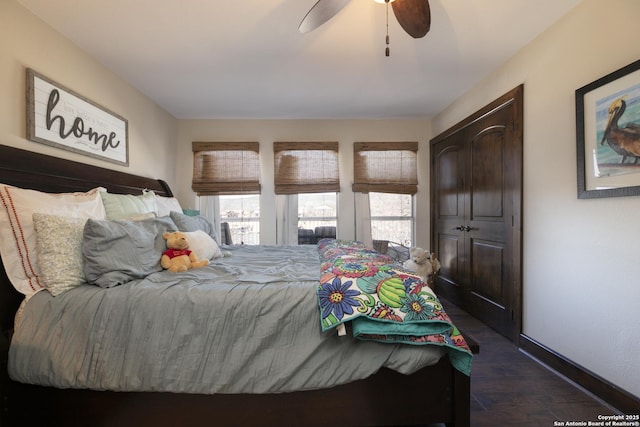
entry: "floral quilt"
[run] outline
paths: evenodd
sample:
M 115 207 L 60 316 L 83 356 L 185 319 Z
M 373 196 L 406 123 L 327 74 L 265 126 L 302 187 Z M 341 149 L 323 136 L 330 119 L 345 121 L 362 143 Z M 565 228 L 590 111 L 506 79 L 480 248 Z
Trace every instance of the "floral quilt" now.
M 469 376 L 472 354 L 465 340 L 446 313 L 436 295 L 421 278 L 405 268 L 390 257 L 367 248 L 361 243 L 353 241 L 325 239 L 318 243 L 321 265 L 321 278 L 317 293 L 323 332 L 346 322 L 351 322 L 353 336 L 358 339 L 417 345 L 437 345 L 447 347 L 452 365 Z

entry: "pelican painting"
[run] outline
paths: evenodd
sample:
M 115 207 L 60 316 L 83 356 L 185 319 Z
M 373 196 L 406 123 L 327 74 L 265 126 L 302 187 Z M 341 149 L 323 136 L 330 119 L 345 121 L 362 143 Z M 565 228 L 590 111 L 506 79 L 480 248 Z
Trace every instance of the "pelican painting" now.
M 628 122 L 621 128 L 618 123 L 625 111 L 626 107 L 626 103 L 623 96 L 612 102 L 608 109 L 608 118 L 604 134 L 600 142 L 603 146 L 606 141 L 616 153 L 622 157 L 620 164 L 623 164 L 628 158 L 633 159 L 633 164 L 637 164 L 640 158 L 640 123 Z

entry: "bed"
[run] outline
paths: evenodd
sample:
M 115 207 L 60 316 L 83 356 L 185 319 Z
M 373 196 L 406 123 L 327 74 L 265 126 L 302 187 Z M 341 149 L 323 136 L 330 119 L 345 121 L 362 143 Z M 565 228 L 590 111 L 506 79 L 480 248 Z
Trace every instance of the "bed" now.
M 143 304 L 134 299 L 159 294 L 173 295 L 168 301 L 175 301 L 181 286 L 189 290 L 190 310 L 201 310 L 206 303 L 204 272 L 191 271 L 183 274 L 179 284 L 164 283 L 168 273 L 163 271 L 112 289 L 86 285 L 54 297 L 43 291 L 37 292 L 21 310 L 20 327 L 14 331 L 14 321 L 24 296 L 15 290 L 3 267 L 0 273 L 0 301 L 2 337 L 1 361 L 2 425 L 22 425 L 39 422 L 49 425 L 135 426 L 214 425 L 422 425 L 441 423 L 452 426 L 468 426 L 470 398 L 468 371 L 464 373 L 450 348 L 435 346 L 433 352 L 412 345 L 380 343 L 375 332 L 362 334 L 373 340 L 355 340 L 349 336 L 339 337 L 332 328 L 341 322 L 330 316 L 326 316 L 322 333 L 316 294 L 299 292 L 302 286 L 316 286 L 320 273 L 301 266 L 319 250 L 314 247 L 296 248 L 230 247 L 222 248 L 232 256 L 214 260 L 210 266 L 234 277 L 211 303 L 229 297 L 239 282 L 259 283 L 263 302 L 258 308 L 248 308 L 259 314 L 256 321 L 235 331 L 237 341 L 215 344 L 215 336 L 207 338 L 208 348 L 200 342 L 183 345 L 185 332 L 169 341 L 156 340 L 153 355 L 145 354 L 145 340 L 127 336 L 132 324 L 142 324 L 148 339 L 154 341 L 156 325 L 186 311 L 162 300 L 151 304 L 163 313 L 163 321 L 143 319 L 136 308 Z M 172 197 L 172 192 L 165 182 L 52 157 L 6 146 L 0 146 L 0 184 L 52 193 L 86 191 L 100 186 L 110 193 L 138 195 L 149 189 L 158 197 Z M 131 318 L 119 328 L 119 332 L 102 339 L 121 349 L 123 365 L 97 375 L 85 375 L 96 363 L 88 356 L 82 365 L 77 357 L 65 359 L 72 341 L 91 338 L 99 329 L 80 328 L 70 339 L 59 334 L 60 328 L 42 331 L 50 346 L 39 368 L 11 374 L 20 381 L 9 379 L 7 364 L 15 368 L 28 362 L 19 348 L 28 346 L 23 338 L 29 328 L 36 330 L 50 321 L 33 317 L 52 310 L 57 318 L 70 309 L 70 299 L 78 300 L 83 295 L 82 306 L 92 313 L 107 306 L 107 311 L 130 306 L 119 318 Z M 261 267 L 261 274 L 243 267 L 267 253 L 266 264 L 274 266 L 284 257 L 300 260 L 298 270 L 292 271 L 284 293 L 282 278 L 270 278 L 278 268 Z M 283 304 L 274 302 L 280 293 L 304 306 L 317 305 L 289 318 L 288 310 L 281 313 L 282 322 L 273 325 L 262 322 L 262 311 L 284 311 Z M 289 342 L 276 344 L 289 353 L 292 359 L 272 358 L 269 340 L 278 335 L 286 336 Z M 246 286 L 243 297 L 227 304 L 237 309 L 252 300 L 252 287 Z M 229 358 L 228 369 L 211 368 L 206 359 L 213 358 Z M 75 373 L 58 375 L 56 365 L 81 365 Z M 306 352 L 298 343 L 305 335 L 316 337 Z M 151 368 L 147 358 L 165 360 L 162 368 Z M 207 315 L 212 323 L 220 324 L 219 309 Z M 172 378 L 169 385 L 154 383 L 159 376 Z M 360 367 L 341 369 L 351 359 Z M 115 377 L 124 378 L 126 387 L 113 383 Z M 191 371 L 188 381 L 181 380 L 181 371 Z M 172 352 L 180 356 L 179 363 L 169 359 Z M 211 378 L 217 385 L 207 388 Z M 184 331 L 197 326 L 190 322 Z M 315 325 L 305 318 L 308 312 Z M 59 307 L 65 301 L 69 308 Z

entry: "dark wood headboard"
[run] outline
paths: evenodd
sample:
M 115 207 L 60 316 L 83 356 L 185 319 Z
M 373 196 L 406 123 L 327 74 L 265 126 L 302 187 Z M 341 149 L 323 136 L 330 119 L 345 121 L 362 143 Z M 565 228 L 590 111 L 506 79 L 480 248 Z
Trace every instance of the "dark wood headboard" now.
M 0 145 L 0 184 L 4 184 L 51 193 L 86 191 L 99 186 L 106 188 L 110 193 L 125 194 L 142 194 L 143 189 L 153 190 L 157 194 L 163 196 L 173 196 L 170 188 L 163 180 L 148 178 L 36 153 L 8 146 Z M 15 313 L 22 299 L 22 295 L 15 290 L 7 278 L 4 266 L 0 262 L 0 331 L 7 336 L 12 332 Z
M 169 196 L 173 195 L 167 183 L 161 180 L 139 176 L 36 153 L 8 146 L 0 145 L 0 183 L 52 193 L 79 191 L 86 191 L 101 185 L 111 193 L 124 194 L 141 194 L 142 189 L 153 190 L 157 195 Z

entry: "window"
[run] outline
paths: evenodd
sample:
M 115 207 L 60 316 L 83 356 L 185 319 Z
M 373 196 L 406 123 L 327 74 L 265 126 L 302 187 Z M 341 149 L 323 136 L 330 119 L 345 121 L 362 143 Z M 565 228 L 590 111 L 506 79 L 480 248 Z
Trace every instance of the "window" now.
M 414 222 L 413 196 L 406 194 L 378 193 L 369 193 L 370 202 L 372 238 L 375 240 L 385 240 L 398 243 L 408 247 L 412 247 Z
M 335 237 L 335 229 L 337 225 L 337 193 L 334 192 L 330 193 L 320 193 L 298 194 L 298 229 L 313 230 L 315 237 Z M 325 228 L 324 232 L 316 231 L 318 227 L 334 227 L 334 233 L 327 233 Z
M 192 148 L 194 160 L 192 188 L 199 196 L 214 195 L 260 194 L 259 146 L 257 142 L 192 142 Z
M 415 194 L 417 190 L 417 156 L 418 142 L 355 142 L 354 147 L 354 176 L 353 191 L 366 193 L 371 192 L 378 192 L 402 194 Z
M 274 142 L 275 179 L 275 194 L 284 194 L 318 193 L 332 191 L 339 192 L 338 151 L 338 142 Z
M 383 240 L 400 243 L 406 246 L 412 246 L 414 231 L 414 212 L 413 203 L 414 195 L 417 191 L 417 158 L 418 142 L 356 142 L 354 146 L 354 182 L 352 187 L 354 192 L 363 194 L 365 207 L 368 193 L 368 215 L 361 214 L 356 216 L 356 227 L 362 234 L 360 238 L 368 244 L 367 240 Z
M 257 142 L 192 142 L 194 162 L 192 188 L 200 198 L 201 213 L 211 220 L 215 225 L 220 236 L 225 236 L 221 229 L 221 224 L 226 223 L 229 229 L 232 243 L 237 244 L 258 244 L 260 240 L 260 189 L 259 146 Z
M 259 195 L 221 195 L 219 198 L 220 222 L 228 224 L 233 244 L 260 244 L 260 200 Z
M 337 213 L 337 193 L 339 189 L 338 152 L 338 142 L 274 142 L 274 161 L 275 169 L 274 182 L 275 192 L 281 203 L 282 208 L 278 211 L 277 228 L 277 241 L 281 244 L 312 244 L 324 237 L 336 237 Z

